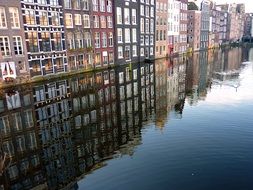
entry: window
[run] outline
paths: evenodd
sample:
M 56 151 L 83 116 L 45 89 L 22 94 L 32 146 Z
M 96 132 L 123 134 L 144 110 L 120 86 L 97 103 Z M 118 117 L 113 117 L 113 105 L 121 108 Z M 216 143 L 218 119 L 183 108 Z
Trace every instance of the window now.
M 144 33 L 144 20 L 145 19 L 141 18 L 141 33 Z
M 93 6 L 93 11 L 98 11 L 98 0 L 92 0 Z
M 65 22 L 66 28 L 73 28 L 73 25 L 72 14 L 66 13 L 65 16 Z
M 137 47 L 138 46 L 134 45 L 132 47 L 132 56 L 135 57 L 137 56 Z
M 145 45 L 149 45 L 149 36 L 147 34 L 145 37 Z
M 150 38 L 150 45 L 154 45 L 154 36 L 151 35 Z
M 129 8 L 124 8 L 124 23 L 126 24 L 130 24 L 130 15 Z
M 91 34 L 89 32 L 85 32 L 84 37 L 84 47 L 87 47 L 85 48 L 90 47 L 92 46 L 91 39 Z
M 105 0 L 100 0 L 100 10 L 101 12 L 105 12 Z
M 106 28 L 106 17 L 105 16 L 101 16 L 100 18 L 101 24 L 101 28 Z
M 111 31 L 109 34 L 109 47 L 113 47 L 113 33 Z
M 108 52 L 107 51 L 103 51 L 103 57 L 102 55 L 103 65 L 107 65 L 108 63 Z
M 0 7 L 0 28 L 7 28 L 6 17 L 5 11 L 4 7 Z
M 143 45 L 144 45 L 144 36 L 143 35 L 139 38 L 142 38 L 140 40 L 140 44 Z
M 149 19 L 146 19 L 146 33 L 149 33 Z
M 82 25 L 81 19 L 81 15 L 80 14 L 76 14 L 74 15 L 75 17 L 75 25 Z
M 122 33 L 122 29 L 120 28 L 117 29 L 118 43 L 122 43 L 123 41 Z
M 39 14 L 40 25 L 43 26 L 47 26 L 48 24 L 48 15 L 46 11 L 40 11 Z
M 130 43 L 130 29 L 129 28 L 125 28 L 125 41 L 126 43 Z
M 10 56 L 10 49 L 9 38 L 6 36 L 0 36 L 0 48 L 2 56 Z
M 112 1 L 111 0 L 107 0 L 107 12 L 111 13 L 112 11 Z
M 135 28 L 133 28 L 132 31 L 132 42 L 137 42 L 137 33 Z
M 95 62 L 96 66 L 100 66 L 101 64 L 101 54 L 100 53 L 96 53 L 95 58 Z
M 64 0 L 64 7 L 67 9 L 71 9 L 71 0 Z
M 150 33 L 152 33 L 153 35 L 155 27 L 154 26 L 154 20 L 152 19 L 150 19 Z
M 113 27 L 113 23 L 112 18 L 113 17 L 109 16 L 107 17 L 108 27 L 108 28 L 112 28 Z
M 154 17 L 154 8 L 152 6 L 150 9 L 150 16 L 153 17 Z
M 83 37 L 81 33 L 82 32 L 77 32 L 75 35 L 75 39 L 76 49 L 81 48 L 83 48 Z
M 117 7 L 117 24 L 122 24 L 122 12 L 120 7 Z
M 83 10 L 89 10 L 89 0 L 82 0 L 83 6 Z
M 105 32 L 103 32 L 102 35 L 102 46 L 103 48 L 107 47 L 107 36 Z
M 109 52 L 109 63 L 112 64 L 113 64 L 114 60 L 114 56 L 113 52 Z M 112 78 L 111 79 L 112 81 Z
M 145 16 L 144 5 L 141 5 L 141 13 L 139 13 L 143 16 Z
M 28 35 L 28 40 L 27 45 L 29 53 L 30 52 L 38 52 L 38 33 L 36 32 L 28 32 L 27 37 Z
M 95 15 L 93 16 L 94 28 L 99 28 L 99 16 Z
M 52 45 L 52 49 L 58 51 L 62 50 L 62 46 L 61 43 L 62 45 L 61 33 L 59 32 L 54 32 L 53 34 Z
M 40 50 L 43 51 L 51 51 L 51 47 L 50 40 L 51 42 L 50 37 L 50 33 L 48 32 L 41 32 L 41 39 Z
M 84 14 L 83 16 L 84 24 L 84 28 L 90 28 L 90 18 L 88 14 Z
M 10 16 L 11 26 L 13 28 L 20 28 L 19 13 L 18 8 L 13 7 L 9 7 Z
M 123 58 L 123 47 L 122 46 L 118 46 L 118 57 L 119 59 Z
M 130 46 L 126 46 L 125 49 L 124 56 L 126 60 L 130 60 L 131 59 L 130 52 Z
M 13 43 L 14 51 L 15 55 L 22 55 L 23 53 L 23 51 L 22 40 L 20 36 L 13 36 Z
M 149 6 L 146 6 L 146 12 L 145 16 L 148 17 L 149 17 Z
M 51 12 L 51 18 L 53 27 L 54 26 L 59 26 L 60 22 L 59 17 L 59 13 L 57 12 Z
M 67 46 L 69 50 L 70 48 L 70 50 L 75 48 L 75 47 L 74 43 L 75 45 L 74 40 L 74 35 L 72 33 L 68 33 L 67 36 Z
M 80 9 L 80 0 L 71 1 L 73 2 L 73 8 L 76 9 Z
M 100 33 L 99 32 L 95 32 L 95 48 L 100 48 Z
M 133 25 L 137 24 L 136 19 L 137 21 L 136 16 L 136 9 L 132 9 L 132 24 L 135 24 Z
M 35 11 L 33 10 L 25 10 L 25 24 L 31 25 L 35 25 L 36 24 L 35 21 Z

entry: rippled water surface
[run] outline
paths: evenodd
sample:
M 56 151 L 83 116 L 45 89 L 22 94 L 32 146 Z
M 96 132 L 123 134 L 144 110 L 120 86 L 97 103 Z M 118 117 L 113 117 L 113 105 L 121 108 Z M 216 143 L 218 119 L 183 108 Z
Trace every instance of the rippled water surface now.
M 48 189 L 58 189 L 62 188 L 71 189 L 98 190 L 102 189 L 111 190 L 159 189 L 182 190 L 253 190 L 253 51 L 249 49 L 234 48 L 230 50 L 197 53 L 187 58 L 178 58 L 171 60 L 159 60 L 154 63 L 149 63 L 125 66 L 102 72 L 75 76 L 69 79 L 65 79 L 48 83 L 2 90 L 2 98 L 6 112 L 1 112 L 0 116 L 1 140 L 1 153 L 5 152 L 8 156 L 1 180 L 4 189 L 29 189 L 36 186 Z M 22 127 L 17 127 L 17 121 L 8 128 L 3 118 L 10 118 L 16 113 L 21 113 Z M 33 120 L 31 129 L 27 127 L 26 110 L 31 110 Z M 32 98 L 27 105 L 24 98 L 27 93 Z M 15 95 L 21 104 L 8 100 Z M 55 83 L 56 94 L 49 88 Z M 66 93 L 60 85 L 66 86 Z M 34 139 L 26 134 L 34 134 Z M 12 131 L 12 135 L 8 135 L 8 130 Z M 36 154 L 38 159 L 33 159 Z M 19 140 L 23 136 L 24 140 Z

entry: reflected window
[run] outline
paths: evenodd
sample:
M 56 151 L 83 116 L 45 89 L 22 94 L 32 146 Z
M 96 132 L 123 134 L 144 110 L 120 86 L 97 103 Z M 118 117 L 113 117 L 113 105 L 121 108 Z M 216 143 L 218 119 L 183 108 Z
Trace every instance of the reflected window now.
M 23 135 L 21 136 L 16 137 L 16 145 L 17 151 L 21 153 L 25 151 L 25 139 Z
M 8 168 L 8 174 L 10 179 L 13 180 L 17 178 L 19 174 L 18 171 L 18 169 L 16 165 L 14 165 Z
M 12 91 L 14 92 L 10 92 L 6 93 L 6 96 L 7 106 L 9 110 L 15 109 L 21 107 L 20 97 L 18 92 L 16 91 Z

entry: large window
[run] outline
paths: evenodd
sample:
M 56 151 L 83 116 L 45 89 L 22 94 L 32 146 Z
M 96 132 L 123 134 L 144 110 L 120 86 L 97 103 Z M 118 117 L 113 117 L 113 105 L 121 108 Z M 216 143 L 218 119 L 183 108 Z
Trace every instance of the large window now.
M 130 24 L 130 15 L 129 8 L 124 8 L 124 23 L 126 24 Z
M 90 18 L 88 14 L 84 14 L 83 16 L 84 24 L 84 28 L 90 28 Z
M 109 38 L 108 36 L 109 40 L 109 47 L 113 47 L 113 33 L 111 31 L 109 34 Z
M 13 7 L 9 7 L 10 16 L 11 26 L 13 28 L 18 28 L 20 27 L 19 14 L 18 8 Z
M 59 13 L 57 12 L 51 12 L 52 25 L 55 26 L 59 26 L 60 22 L 59 17 Z
M 0 7 L 0 28 L 7 28 L 6 17 L 6 15 L 4 7 Z
M 92 0 L 93 7 L 93 11 L 98 11 L 98 0 Z
M 93 17 L 94 28 L 99 28 L 99 16 L 95 15 Z
M 40 50 L 43 51 L 51 51 L 50 37 L 50 33 L 48 32 L 42 32 L 41 35 L 41 43 Z
M 75 17 L 75 25 L 82 25 L 81 16 L 80 14 L 76 14 L 74 15 Z
M 48 26 L 48 15 L 46 11 L 40 11 L 39 14 L 40 25 L 43 26 Z
M 95 48 L 100 48 L 100 33 L 99 32 L 95 32 Z
M 105 0 L 100 0 L 100 10 L 101 12 L 105 12 Z
M 122 11 L 120 7 L 117 7 L 117 24 L 122 24 Z
M 0 36 L 0 45 L 1 55 L 4 56 L 10 56 L 10 49 L 9 38 L 6 36 Z
M 123 42 L 122 29 L 120 28 L 117 29 L 118 43 L 122 43 Z
M 66 28 L 73 28 L 73 23 L 72 14 L 66 13 L 65 16 L 65 22 Z
M 23 54 L 23 50 L 22 39 L 20 36 L 13 36 L 13 43 L 14 51 L 15 55 L 22 55 Z
M 80 9 L 80 0 L 71 1 L 73 2 L 73 8 L 76 9 Z
M 101 24 L 101 28 L 106 28 L 106 17 L 105 16 L 101 16 L 100 18 Z
M 112 18 L 113 17 L 109 16 L 107 17 L 108 27 L 108 28 L 112 28 L 113 27 L 113 23 Z
M 44 59 L 43 61 L 42 59 L 42 64 L 45 68 L 46 75 L 47 74 L 53 73 L 53 68 L 52 59 Z
M 85 48 L 90 47 L 92 46 L 91 35 L 89 32 L 85 32 L 84 37 L 84 47 L 87 47 Z
M 59 32 L 54 32 L 53 35 L 52 45 L 52 49 L 58 51 L 62 50 L 62 44 L 61 33 Z
M 125 43 L 130 43 L 130 29 L 129 28 L 125 28 Z
M 81 33 L 82 32 L 78 32 L 75 34 L 76 48 L 76 49 L 81 48 L 83 48 L 83 37 Z
M 89 10 L 89 0 L 82 0 L 83 6 L 83 10 Z
M 119 59 L 123 58 L 123 47 L 122 46 L 118 46 L 118 57 Z
M 102 46 L 103 48 L 107 47 L 107 36 L 105 32 L 103 32 L 102 35 Z
M 71 9 L 71 0 L 64 0 L 64 7 L 67 9 Z
M 25 10 L 25 24 L 30 25 L 35 25 L 36 24 L 35 15 L 35 11 L 33 10 Z
M 132 24 L 135 24 L 133 25 L 137 24 L 136 11 L 136 9 L 132 9 Z
M 69 50 L 70 50 L 75 48 L 74 41 L 74 35 L 72 33 L 68 33 L 67 36 L 67 46 Z
M 126 46 L 125 49 L 124 56 L 126 60 L 130 60 L 131 59 L 130 54 L 130 46 Z
M 136 28 L 133 28 L 132 31 L 132 42 L 137 42 L 137 32 Z
M 107 12 L 111 13 L 112 11 L 112 1 L 111 0 L 107 0 Z

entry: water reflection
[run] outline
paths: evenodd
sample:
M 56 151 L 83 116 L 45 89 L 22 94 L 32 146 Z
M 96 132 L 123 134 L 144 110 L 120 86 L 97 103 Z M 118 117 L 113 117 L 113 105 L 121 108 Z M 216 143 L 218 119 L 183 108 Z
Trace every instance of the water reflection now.
M 6 189 L 30 189 L 35 187 L 40 188 L 58 189 L 64 187 L 78 189 L 77 181 L 82 178 L 88 172 L 102 167 L 106 164 L 105 160 L 125 154 L 133 155 L 135 147 L 141 144 L 141 128 L 154 119 L 156 126 L 162 130 L 167 119 L 174 118 L 182 118 L 185 101 L 189 101 L 190 105 L 195 105 L 200 101 L 205 99 L 214 82 L 225 86 L 224 80 L 238 79 L 237 71 L 241 68 L 241 62 L 247 60 L 249 56 L 249 50 L 236 49 L 231 50 L 196 53 L 188 57 L 183 57 L 167 60 L 158 60 L 154 63 L 147 63 L 126 65 L 107 70 L 85 74 L 80 74 L 76 76 L 47 83 L 19 86 L 9 89 L 1 89 L 0 112 L 1 147 L 0 152 L 0 183 Z

